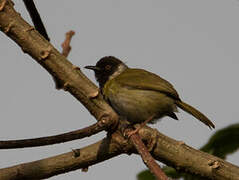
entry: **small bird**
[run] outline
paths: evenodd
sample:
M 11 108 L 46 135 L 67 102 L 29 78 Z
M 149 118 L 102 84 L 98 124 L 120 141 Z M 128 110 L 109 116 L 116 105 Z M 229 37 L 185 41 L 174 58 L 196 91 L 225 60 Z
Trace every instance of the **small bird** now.
M 175 113 L 178 107 L 187 112 L 202 122 L 210 128 L 215 128 L 214 124 L 203 114 L 191 106 L 181 100 L 177 92 L 174 88 L 170 83 L 159 76 L 155 74 L 142 69 L 136 69 L 130 68 L 120 60 L 112 56 L 107 56 L 100 59 L 95 66 L 86 66 L 85 68 L 89 69 L 94 71 L 96 79 L 99 84 L 101 93 L 102 93 L 104 98 L 118 114 L 122 117 L 126 118 L 129 123 L 132 124 L 141 123 L 141 127 L 148 123 L 153 123 L 157 120 L 165 116 L 168 116 L 178 121 L 178 119 Z

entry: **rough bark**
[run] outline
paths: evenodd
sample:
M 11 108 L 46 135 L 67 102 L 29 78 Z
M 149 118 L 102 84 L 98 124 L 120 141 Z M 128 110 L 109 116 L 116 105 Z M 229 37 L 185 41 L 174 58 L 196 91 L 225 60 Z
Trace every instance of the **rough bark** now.
M 90 166 L 101 162 L 123 153 L 131 154 L 136 152 L 133 145 L 123 138 L 118 131 L 110 135 L 106 138 L 94 144 L 88 146 L 81 149 L 77 149 L 71 152 L 48 158 L 32 162 L 22 164 L 2 169 L 0 169 L 0 180 L 38 179 L 47 178 L 59 174 L 78 169 L 84 169 Z M 168 165 L 174 166 L 177 170 L 189 172 L 210 178 L 214 180 L 239 180 L 239 167 L 238 167 L 219 158 L 192 148 L 181 142 L 172 139 L 150 128 L 146 127 L 141 129 L 139 133 L 145 143 L 155 141 L 154 147 L 151 152 L 154 158 Z
M 60 53 L 32 27 L 22 19 L 20 15 L 13 9 L 13 3 L 9 0 L 0 0 L 0 30 L 17 43 L 22 48 L 23 52 L 27 53 L 48 71 L 52 76 L 57 78 L 64 89 L 69 92 L 83 104 L 96 119 L 101 120 L 105 118 L 110 118 L 113 125 L 118 121 L 118 116 L 103 99 L 95 85 Z M 121 136 L 118 132 L 114 132 L 112 136 L 109 136 L 105 139 L 87 147 L 64 154 L 49 158 L 2 169 L 0 171 L 0 179 L 4 180 L 9 179 L 32 179 L 34 174 L 34 179 L 43 178 L 81 168 L 86 168 L 91 165 L 98 163 L 122 153 L 126 153 L 135 152 L 133 146 Z M 239 168 L 221 159 L 194 149 L 182 143 L 167 137 L 149 128 L 145 127 L 139 132 L 143 140 L 147 142 L 156 142 L 151 152 L 154 158 L 181 171 L 187 171 L 217 180 L 239 180 Z M 157 133 L 157 137 L 152 135 Z

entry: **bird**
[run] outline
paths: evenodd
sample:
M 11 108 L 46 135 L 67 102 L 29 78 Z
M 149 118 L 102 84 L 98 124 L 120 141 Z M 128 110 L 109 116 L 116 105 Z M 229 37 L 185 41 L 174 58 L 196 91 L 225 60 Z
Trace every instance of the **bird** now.
M 210 129 L 215 128 L 215 125 L 202 113 L 190 105 L 182 101 L 177 92 L 171 83 L 157 75 L 151 72 L 141 69 L 131 68 L 129 67 L 119 59 L 113 56 L 105 56 L 98 61 L 95 65 L 85 66 L 86 69 L 94 70 L 96 80 L 99 84 L 99 88 L 104 98 L 109 104 L 118 114 L 121 117 L 125 117 L 130 124 L 141 124 L 141 126 L 134 132 L 132 134 L 136 133 L 141 128 L 148 123 L 154 123 L 163 117 L 168 116 L 178 121 L 178 116 L 174 113 L 178 111 L 178 107 L 191 115 L 209 127 Z

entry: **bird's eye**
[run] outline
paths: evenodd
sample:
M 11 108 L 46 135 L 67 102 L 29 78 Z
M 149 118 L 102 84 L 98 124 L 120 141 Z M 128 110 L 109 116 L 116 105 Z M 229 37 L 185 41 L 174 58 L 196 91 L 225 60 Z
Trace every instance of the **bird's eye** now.
M 110 70 L 111 68 L 111 66 L 110 65 L 106 65 L 105 68 L 106 70 Z

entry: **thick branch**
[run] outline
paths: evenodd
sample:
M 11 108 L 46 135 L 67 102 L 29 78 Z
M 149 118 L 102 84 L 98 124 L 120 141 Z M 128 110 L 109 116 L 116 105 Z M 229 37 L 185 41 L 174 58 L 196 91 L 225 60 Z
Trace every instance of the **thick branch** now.
M 87 147 L 81 149 L 77 149 L 67 153 L 60 155 L 28 163 L 22 164 L 8 168 L 0 169 L 0 180 L 14 180 L 25 179 L 23 180 L 32 179 L 39 179 L 48 178 L 52 176 L 68 172 L 74 170 L 82 168 L 83 169 L 88 168 L 89 166 L 103 161 L 122 153 L 122 149 L 120 147 L 117 142 L 112 142 L 116 139 L 121 137 L 119 136 L 113 139 L 108 137 L 98 142 Z
M 21 17 L 12 7 L 11 1 L 0 0 L 0 5 L 2 5 L 2 8 L 0 8 L 0 30 L 2 31 L 13 40 L 22 48 L 23 52 L 27 53 L 31 56 L 49 72 L 53 77 L 57 77 L 58 81 L 66 91 L 68 91 L 80 101 L 90 112 L 94 116 L 99 120 L 103 117 L 108 117 L 113 120 L 111 121 L 118 122 L 118 116 L 112 109 L 103 99 L 101 95 L 99 94 L 98 89 L 80 70 L 73 65 L 59 52 L 46 40 L 31 26 L 21 18 Z
M 108 159 L 123 153 L 131 153 L 136 151 L 131 143 L 122 138 L 121 133 L 116 132 L 103 140 L 84 148 L 60 155 L 33 162 L 22 164 L 8 168 L 0 169 L 0 180 L 8 180 L 31 179 L 33 176 L 35 179 L 51 177 L 55 175 L 82 168 L 86 168 L 90 166 Z M 156 142 L 151 153 L 154 157 L 156 159 L 181 171 L 188 171 L 195 174 L 196 173 L 214 180 L 239 180 L 239 167 L 231 164 L 219 158 L 192 148 L 181 142 L 172 139 L 150 128 L 146 127 L 139 131 L 141 138 L 146 142 L 150 142 L 154 141 Z
M 62 81 L 63 88 L 71 93 L 77 97 L 82 103 L 83 96 L 87 94 L 91 89 L 93 91 L 87 96 L 88 100 L 83 102 L 83 104 L 88 101 L 94 98 L 98 97 L 98 90 L 95 90 L 91 87 L 86 89 L 81 96 L 77 96 L 79 91 L 85 90 L 83 86 L 79 86 L 79 84 L 84 84 L 84 86 L 88 86 L 87 82 L 77 82 L 79 79 L 79 77 L 76 79 L 72 79 L 73 75 L 72 72 L 78 72 L 78 74 L 82 76 L 86 79 L 80 72 L 80 70 L 75 68 L 74 66 L 61 57 L 59 53 L 49 44 L 43 41 L 45 40 L 37 37 L 37 32 L 33 29 L 27 24 L 19 17 L 21 16 L 15 16 L 14 21 L 9 15 L 9 22 L 14 22 L 11 24 L 4 24 L 6 29 L 5 30 L 3 25 L 3 30 L 20 45 L 22 45 L 22 49 L 29 54 L 34 58 L 50 72 L 53 76 L 56 81 L 57 78 L 57 87 L 61 87 L 60 85 Z M 14 10 L 6 6 L 3 10 L 9 10 L 9 14 L 15 14 Z M 22 34 L 16 27 L 21 26 L 21 25 L 26 27 L 20 29 L 27 33 Z M 36 47 L 34 40 L 38 42 L 41 47 Z M 68 48 L 68 52 L 63 52 L 64 57 L 68 55 L 69 49 Z M 24 42 L 25 38 L 31 38 L 31 41 L 25 41 Z M 34 52 L 38 48 L 43 49 L 39 52 Z M 16 38 L 16 36 L 20 37 L 22 35 L 25 37 L 21 39 Z M 32 145 L 33 140 L 29 140 L 29 144 Z M 69 40 L 68 42 L 65 43 L 69 48 Z M 65 72 L 60 72 L 66 68 L 70 68 L 65 70 Z M 71 32 L 68 39 L 70 40 Z M 69 74 L 69 76 L 65 77 L 66 74 Z M 94 108 L 89 110 L 95 110 L 95 106 Z M 22 141 L 17 141 L 22 144 Z M 17 21 L 16 18 L 20 18 Z M 29 49 L 33 47 L 35 49 Z M 33 34 L 36 36 L 31 36 Z M 118 116 L 115 116 L 115 120 L 116 118 Z M 99 105 L 102 106 L 102 103 Z M 88 83 L 90 83 L 89 81 L 88 79 Z M 111 112 L 114 112 L 111 110 L 110 108 Z M 19 25 L 18 23 L 19 20 Z M 63 48 L 64 50 L 64 45 Z M 74 81 L 75 80 L 75 84 Z
M 103 118 L 109 118 L 116 122 L 118 117 L 107 103 L 103 99 L 99 93 L 97 87 L 85 76 L 78 70 L 46 40 L 32 27 L 23 20 L 18 13 L 15 12 L 9 0 L 0 0 L 0 29 L 18 44 L 22 47 L 23 51 L 29 54 L 51 74 L 58 78 L 63 87 L 84 104 L 87 109 L 99 120 Z M 38 175 L 44 177 L 49 177 L 61 173 L 80 168 L 84 168 L 119 154 L 123 152 L 127 152 L 131 151 L 132 146 L 123 140 L 118 140 L 123 137 L 116 135 L 115 132 L 110 140 L 104 140 L 94 145 L 85 148 L 84 149 L 90 148 L 87 152 L 80 150 L 79 153 L 73 152 L 34 162 L 3 169 L 0 170 L 0 179 L 4 179 L 24 176 L 22 179 L 31 179 L 32 175 Z M 163 135 L 158 132 L 158 137 L 157 142 L 151 153 L 155 158 L 168 165 L 173 166 L 182 171 L 189 171 L 213 179 L 228 179 L 239 180 L 239 168 L 218 158 L 196 150 Z M 149 138 L 153 130 L 145 128 L 140 131 L 142 138 L 148 142 Z M 102 147 L 106 146 L 110 147 L 102 152 Z

